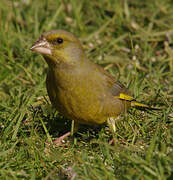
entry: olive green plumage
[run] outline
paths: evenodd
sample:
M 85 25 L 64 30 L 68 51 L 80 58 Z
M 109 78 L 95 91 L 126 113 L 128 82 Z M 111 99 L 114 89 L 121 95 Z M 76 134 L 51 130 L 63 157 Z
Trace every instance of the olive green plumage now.
M 49 67 L 49 71 L 47 76 L 46 85 L 49 97 L 53 105 L 61 114 L 69 119 L 73 120 L 79 124 L 102 124 L 106 122 L 109 118 L 115 118 L 128 109 L 132 105 L 131 100 L 134 100 L 130 95 L 129 91 L 119 82 L 112 76 L 101 67 L 95 64 L 87 58 L 85 54 L 81 44 L 77 38 L 71 33 L 67 32 L 63 30 L 56 30 L 43 34 L 40 38 L 31 48 L 31 50 L 41 53 L 44 57 Z M 125 98 L 130 96 L 130 100 Z M 123 94 L 123 98 L 119 97 Z M 140 106 L 140 103 L 137 104 Z

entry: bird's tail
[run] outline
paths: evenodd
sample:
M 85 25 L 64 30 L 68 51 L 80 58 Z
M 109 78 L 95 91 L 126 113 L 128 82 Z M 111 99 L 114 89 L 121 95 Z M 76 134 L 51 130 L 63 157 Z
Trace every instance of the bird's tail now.
M 126 94 L 122 93 L 120 93 L 120 95 L 118 97 L 119 99 L 131 102 L 131 107 L 133 107 L 142 109 L 157 110 L 161 110 L 158 108 L 149 106 L 145 104 L 143 104 L 139 102 L 138 102 L 132 97 Z

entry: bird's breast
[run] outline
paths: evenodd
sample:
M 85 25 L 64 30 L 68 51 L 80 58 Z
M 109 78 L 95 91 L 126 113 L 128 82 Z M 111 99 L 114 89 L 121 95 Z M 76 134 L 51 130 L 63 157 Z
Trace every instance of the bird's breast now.
M 47 78 L 47 89 L 50 99 L 52 103 L 59 112 L 66 117 L 79 123 L 84 124 L 101 124 L 105 122 L 109 117 L 116 117 L 125 110 L 126 104 L 125 102 L 114 97 L 111 90 L 108 88 L 106 79 L 104 75 L 95 71 L 90 72 L 90 69 L 84 71 L 72 69 L 68 71 L 63 72 L 62 70 L 58 71 L 58 70 L 49 72 Z
M 74 75 L 74 72 L 64 74 L 60 74 L 56 72 L 49 72 L 47 78 L 47 89 L 51 102 L 60 113 L 69 118 L 75 120 L 80 122 L 78 123 L 89 124 L 100 124 L 104 122 L 105 118 L 101 117 L 101 113 L 103 108 L 102 100 L 101 99 L 106 95 L 103 93 L 103 89 L 99 87 L 99 86 L 94 78 L 89 78 L 90 75 L 86 73 L 86 75 L 84 74 L 80 74 Z

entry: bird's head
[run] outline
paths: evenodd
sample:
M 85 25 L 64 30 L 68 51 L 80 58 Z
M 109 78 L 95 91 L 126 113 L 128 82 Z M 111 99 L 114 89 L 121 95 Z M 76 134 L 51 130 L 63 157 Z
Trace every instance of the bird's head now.
M 83 59 L 84 53 L 81 45 L 79 41 L 72 33 L 64 31 L 65 30 L 55 30 L 42 34 L 39 39 L 34 43 L 30 49 L 31 50 L 39 53 L 43 55 L 47 62 L 49 66 L 53 67 L 61 63 L 69 65 L 73 65 L 77 63 Z

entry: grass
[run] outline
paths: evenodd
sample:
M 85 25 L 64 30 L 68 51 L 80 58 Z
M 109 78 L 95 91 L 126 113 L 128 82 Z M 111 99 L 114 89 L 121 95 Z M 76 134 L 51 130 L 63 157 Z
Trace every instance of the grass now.
M 82 0 L 77 2 L 72 0 L 52 1 L 11 0 L 1 0 L 0 5 L 0 37 L 1 41 L 0 50 L 0 179 L 100 179 L 160 179 L 173 179 L 173 113 L 172 108 L 173 100 L 173 52 L 172 48 L 173 42 L 173 5 L 171 0 L 149 0 L 141 1 L 119 0 L 86 1 Z M 65 29 L 72 32 L 81 39 L 87 54 L 90 59 L 104 67 L 131 90 L 136 99 L 147 104 L 162 108 L 162 111 L 142 111 L 133 109 L 116 121 L 115 146 L 108 145 L 111 135 L 106 126 L 98 128 L 84 127 L 74 138 L 69 140 L 60 147 L 46 147 L 45 142 L 64 133 L 70 129 L 70 122 L 62 117 L 52 108 L 46 93 L 45 81 L 47 66 L 42 57 L 28 49 L 38 38 L 41 33 L 53 29 Z

